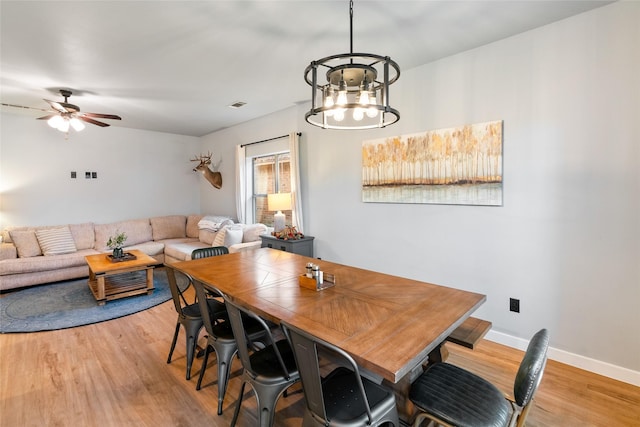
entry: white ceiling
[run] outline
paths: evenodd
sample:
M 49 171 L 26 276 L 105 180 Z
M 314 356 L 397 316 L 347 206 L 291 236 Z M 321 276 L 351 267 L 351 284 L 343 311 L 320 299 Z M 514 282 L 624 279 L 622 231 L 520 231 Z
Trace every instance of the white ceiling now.
M 0 48 L 1 102 L 48 109 L 42 98 L 61 101 L 59 88 L 70 88 L 75 94 L 68 100 L 87 112 L 119 114 L 123 122 L 106 121 L 117 126 L 199 136 L 310 100 L 310 89 L 303 79 L 303 71 L 312 60 L 335 54 L 349 52 L 349 4 L 348 0 L 320 1 L 305 0 L 291 1 L 0 1 Z M 390 56 L 405 70 L 516 34 L 601 6 L 609 1 L 580 0 L 488 1 L 380 1 L 354 0 L 354 51 Z M 2 106 L 2 111 L 39 116 L 41 112 Z M 237 100 L 248 104 L 240 109 L 228 108 Z

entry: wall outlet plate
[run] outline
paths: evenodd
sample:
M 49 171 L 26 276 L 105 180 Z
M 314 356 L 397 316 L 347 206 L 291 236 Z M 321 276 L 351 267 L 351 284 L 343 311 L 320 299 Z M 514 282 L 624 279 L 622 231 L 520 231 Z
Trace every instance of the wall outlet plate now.
M 510 298 L 510 311 L 513 312 L 519 313 L 520 311 L 520 299 Z

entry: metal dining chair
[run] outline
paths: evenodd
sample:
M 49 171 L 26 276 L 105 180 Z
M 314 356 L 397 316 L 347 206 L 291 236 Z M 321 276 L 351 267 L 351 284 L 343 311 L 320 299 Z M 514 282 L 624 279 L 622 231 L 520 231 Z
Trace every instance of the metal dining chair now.
M 191 277 L 179 272 L 167 264 L 164 265 L 168 280 L 173 302 L 178 316 L 171 346 L 167 361 L 168 364 L 171 363 L 173 353 L 176 345 L 180 330 L 181 325 L 184 327 L 186 335 L 186 349 L 187 355 L 186 378 L 189 381 L 191 374 L 191 369 L 196 349 L 198 335 L 204 324 L 197 298 L 188 299 L 186 294 L 189 287 L 193 285 Z M 215 317 L 220 317 L 226 312 L 224 304 L 222 302 L 211 299 L 207 301 L 209 311 Z M 178 285 L 177 277 L 181 278 L 181 284 Z
M 303 427 L 315 426 L 320 427 L 352 427 L 377 426 L 387 423 L 399 426 L 399 420 L 394 392 L 361 376 L 357 363 L 350 355 L 341 349 L 302 330 L 283 322 L 282 327 L 290 342 L 299 368 L 306 406 L 303 421 Z M 319 346 L 333 354 L 338 360 L 346 362 L 346 366 L 339 366 L 323 378 L 320 373 L 320 364 L 318 354 Z
M 192 260 L 221 255 L 229 254 L 228 248 L 224 246 L 216 246 L 212 247 L 208 247 L 196 249 L 191 253 L 191 258 Z
M 269 427 L 273 425 L 276 405 L 278 399 L 288 388 L 299 380 L 299 374 L 291 348 L 286 339 L 275 340 L 269 324 L 260 317 L 236 304 L 225 296 L 225 303 L 234 334 L 238 344 L 238 353 L 243 366 L 242 384 L 231 426 L 235 426 L 243 400 L 245 386 L 248 382 L 253 389 L 256 397 L 258 410 L 258 425 L 262 427 Z M 249 354 L 249 349 L 251 341 L 247 333 L 246 319 L 251 319 L 260 324 L 265 333 L 264 347 Z
M 448 363 L 436 363 L 427 368 L 425 372 L 414 381 L 410 389 L 409 398 L 422 412 L 416 417 L 413 426 L 417 427 L 426 419 L 445 425 L 464 427 L 482 427 L 523 426 L 535 392 L 540 384 L 546 363 L 549 340 L 549 332 L 543 328 L 533 336 L 522 360 L 514 382 L 514 399 L 507 400 L 501 391 L 488 381 L 466 370 Z
M 196 390 L 200 390 L 211 351 L 215 351 L 217 357 L 218 391 L 218 407 L 217 411 L 218 415 L 222 414 L 223 403 L 229 379 L 233 357 L 236 355 L 238 348 L 237 342 L 226 313 L 222 317 L 224 318 L 221 322 L 219 316 L 212 316 L 208 309 L 209 306 L 208 301 L 213 297 L 222 297 L 221 293 L 217 290 L 211 291 L 212 287 L 210 285 L 206 290 L 200 281 L 194 280 L 193 284 L 196 292 L 202 315 L 205 328 L 207 332 L 207 343 L 197 384 Z M 247 334 L 252 342 L 262 341 L 265 334 L 260 324 L 253 322 L 246 322 Z

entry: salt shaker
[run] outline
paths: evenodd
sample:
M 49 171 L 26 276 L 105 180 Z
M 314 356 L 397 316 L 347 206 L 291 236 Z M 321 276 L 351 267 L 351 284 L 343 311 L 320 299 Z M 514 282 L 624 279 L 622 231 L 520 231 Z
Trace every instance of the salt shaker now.
M 313 263 L 307 263 L 306 266 L 306 275 L 308 278 L 312 278 L 313 276 L 312 271 L 313 267 Z

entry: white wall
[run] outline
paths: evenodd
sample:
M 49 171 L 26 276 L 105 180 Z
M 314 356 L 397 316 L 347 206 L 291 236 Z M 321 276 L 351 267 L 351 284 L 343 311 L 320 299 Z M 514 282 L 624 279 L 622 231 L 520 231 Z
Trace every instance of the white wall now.
M 200 213 L 199 181 L 204 179 L 192 171 L 193 165 L 188 160 L 200 151 L 200 138 L 115 127 L 101 128 L 89 125 L 80 133 L 71 132 L 67 141 L 62 133 L 47 126 L 45 122 L 36 122 L 33 117 L 5 113 L 1 115 L 0 147 L 0 227 L 27 225 L 49 225 L 88 222 L 104 223 L 120 220 L 172 214 Z M 85 179 L 85 171 L 98 172 L 98 179 Z M 77 171 L 77 179 L 70 179 L 70 171 Z
M 640 49 L 640 2 L 620 2 L 480 48 L 403 72 L 399 80 L 392 88 L 392 104 L 401 111 L 401 122 L 387 129 L 355 132 L 321 130 L 304 123 L 304 107 L 297 107 L 204 137 L 204 150 L 212 146 L 225 157 L 225 173 L 230 177 L 234 145 L 302 130 L 301 145 L 306 234 L 314 235 L 316 255 L 324 259 L 487 294 L 487 301 L 476 314 L 493 322 L 492 337 L 521 343 L 542 327 L 550 329 L 553 349 L 552 357 L 640 385 Z M 504 120 L 504 207 L 482 207 L 433 205 L 374 204 L 361 202 L 361 144 L 362 140 L 500 119 Z M 509 296 L 521 299 L 521 314 L 509 313 Z M 203 196 L 203 212 L 213 208 Z M 233 202 L 231 192 L 224 204 Z

